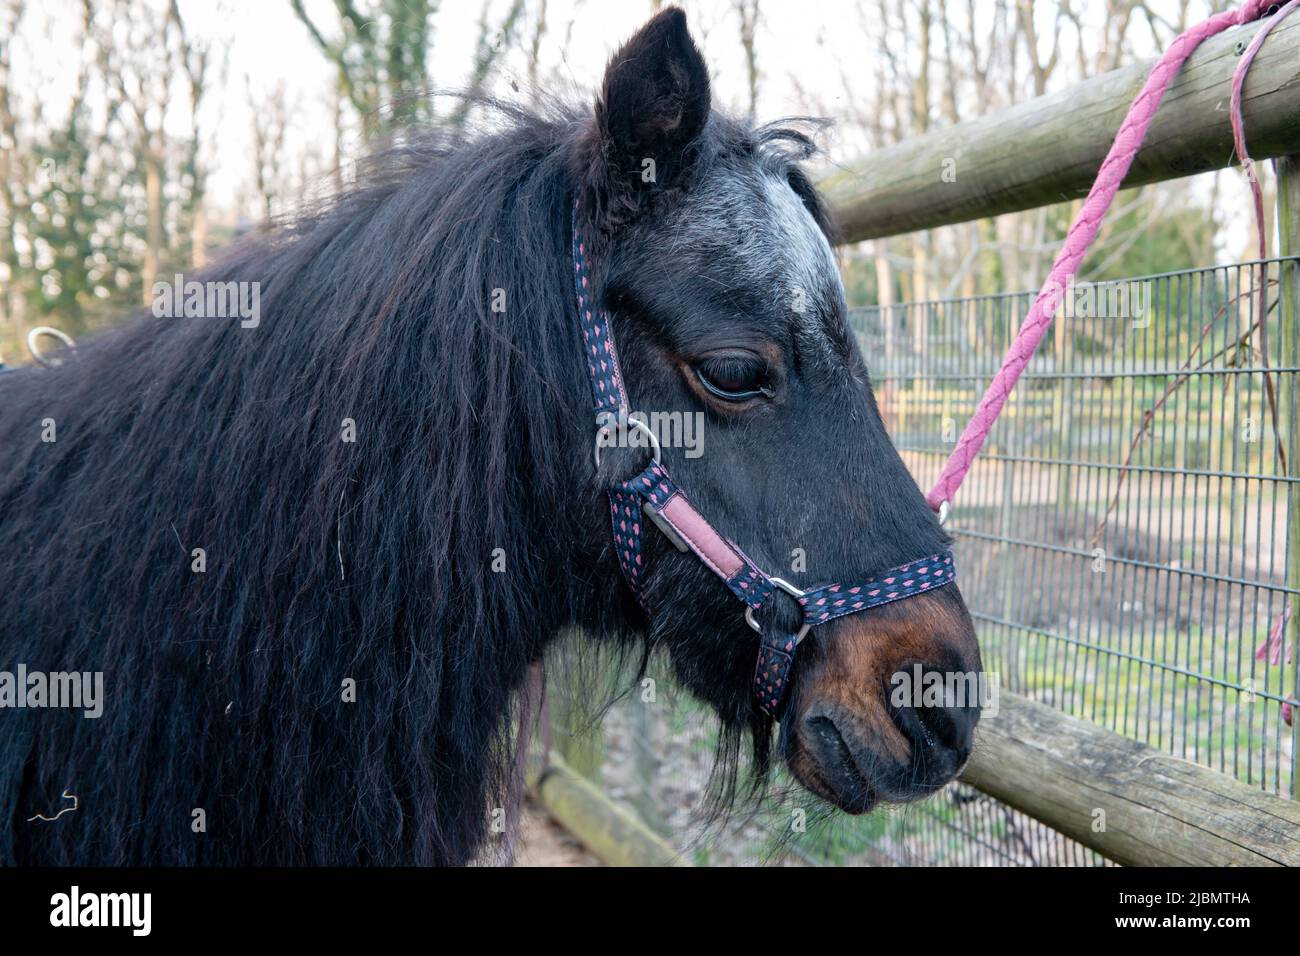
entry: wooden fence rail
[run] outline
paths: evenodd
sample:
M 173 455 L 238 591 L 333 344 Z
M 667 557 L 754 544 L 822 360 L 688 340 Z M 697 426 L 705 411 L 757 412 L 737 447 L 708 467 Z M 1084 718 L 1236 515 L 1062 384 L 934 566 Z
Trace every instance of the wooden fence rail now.
M 828 177 L 818 184 L 830 202 L 847 242 L 894 235 L 1076 199 L 1086 194 L 1134 95 L 1143 83 L 1154 60 L 1101 75 L 1065 90 L 884 148 Z M 1125 183 L 1135 186 L 1226 167 L 1234 160 L 1227 105 L 1231 79 L 1241 48 L 1259 26 L 1252 25 L 1212 37 L 1191 56 L 1166 95 Z M 1250 154 L 1257 159 L 1300 153 L 1300 15 L 1283 21 L 1272 31 L 1251 68 L 1243 93 L 1243 115 Z
M 1131 865 L 1300 865 L 1300 803 L 1270 795 L 1217 771 L 1200 766 L 1014 694 L 1001 693 L 999 713 L 978 727 L 976 750 L 962 776 L 963 781 L 1048 825 L 1116 862 Z

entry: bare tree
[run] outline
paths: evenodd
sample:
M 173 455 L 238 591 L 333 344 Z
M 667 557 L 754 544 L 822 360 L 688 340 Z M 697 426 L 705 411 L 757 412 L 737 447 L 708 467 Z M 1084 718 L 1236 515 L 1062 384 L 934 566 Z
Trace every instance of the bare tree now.
M 548 27 L 547 18 L 547 0 L 540 0 L 538 11 L 533 30 L 528 59 L 528 74 L 529 94 L 536 107 L 540 97 L 540 78 L 539 74 L 541 45 Z
M 289 188 L 280 173 L 281 158 L 284 154 L 289 122 L 283 83 L 262 102 L 258 102 L 253 93 L 251 83 L 246 76 L 247 101 L 252 119 L 254 182 L 263 222 L 269 224 L 276 214 L 277 207 Z
M 0 119 L 0 217 L 0 262 L 6 273 L 0 277 L 0 328 L 11 325 L 13 338 L 17 339 L 20 333 L 22 299 L 17 287 L 21 264 L 18 253 L 17 231 L 20 214 L 20 199 L 15 185 L 26 178 L 22 155 L 18 149 L 18 128 L 11 93 L 12 42 L 24 12 L 23 0 L 12 0 L 0 8 Z
M 759 0 L 732 0 L 740 23 L 740 42 L 745 56 L 748 96 L 748 115 L 751 121 L 756 117 L 759 85 L 759 74 L 756 54 L 755 35 L 759 17 Z
M 291 0 L 291 7 L 317 47 L 335 67 L 339 93 L 358 115 L 367 138 L 387 128 L 397 128 L 431 113 L 425 94 L 430 88 L 428 53 L 433 34 L 433 20 L 439 5 L 438 0 L 381 0 L 360 4 L 354 0 L 334 0 L 339 27 L 338 37 L 331 39 L 307 13 L 302 0 Z
M 176 31 L 179 46 L 178 57 L 189 83 L 192 133 L 186 154 L 184 172 L 189 181 L 189 188 L 185 203 L 185 213 L 190 222 L 191 264 L 200 268 L 205 262 L 208 230 L 207 211 L 205 203 L 207 171 L 201 159 L 200 111 L 207 88 L 211 59 L 211 48 L 208 42 L 191 36 L 187 30 L 179 8 L 178 0 L 169 0 L 169 25 Z
M 87 29 L 96 47 L 101 76 L 107 84 L 112 111 L 131 118 L 135 150 L 144 171 L 145 203 L 145 246 L 141 260 L 142 300 L 147 304 L 152 298 L 151 287 L 159 275 L 167 243 L 164 190 L 167 171 L 163 122 L 169 100 L 176 56 L 172 45 L 164 43 L 160 52 L 155 37 L 167 35 L 165 16 L 152 5 L 119 0 L 96 10 L 92 0 L 82 0 Z
M 482 93 L 500 56 L 512 43 L 523 8 L 523 0 L 512 0 L 511 5 L 498 28 L 493 32 L 488 19 L 488 6 L 484 5 L 479 24 L 479 36 L 467 91 L 469 95 L 460 101 L 449 119 L 453 127 L 460 128 L 464 126 L 475 97 Z

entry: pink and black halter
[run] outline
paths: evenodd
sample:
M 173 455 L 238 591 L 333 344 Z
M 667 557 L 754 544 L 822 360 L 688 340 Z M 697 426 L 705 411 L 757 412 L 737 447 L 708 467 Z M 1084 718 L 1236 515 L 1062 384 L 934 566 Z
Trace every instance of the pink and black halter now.
M 797 646 L 811 629 L 833 619 L 919 594 L 952 582 L 955 573 L 950 550 L 912 561 L 858 582 L 825 584 L 804 591 L 761 570 L 736 544 L 719 532 L 698 512 L 664 467 L 657 438 L 645 423 L 629 417 L 630 406 L 608 315 L 595 299 L 587 259 L 587 248 L 579 230 L 578 205 L 574 203 L 572 249 L 579 319 L 592 389 L 597 423 L 596 464 L 603 442 L 616 430 L 634 429 L 642 433 L 653 454 L 649 464 L 642 473 L 608 488 L 615 548 L 623 574 L 632 592 L 647 614 L 652 613 L 643 596 L 644 561 L 643 530 L 646 518 L 655 524 L 680 551 L 694 553 L 746 607 L 745 620 L 760 636 L 753 692 L 759 707 L 774 719 L 780 719 Z M 764 634 L 754 615 L 778 589 L 785 592 L 800 604 L 803 622 L 797 633 Z

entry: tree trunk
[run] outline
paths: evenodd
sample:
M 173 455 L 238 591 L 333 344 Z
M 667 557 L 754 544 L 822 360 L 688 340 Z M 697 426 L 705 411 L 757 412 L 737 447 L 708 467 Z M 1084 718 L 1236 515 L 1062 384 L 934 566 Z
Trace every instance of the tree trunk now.
M 153 300 L 152 289 L 159 276 L 164 245 L 163 204 L 163 181 L 162 158 L 156 144 L 150 141 L 145 150 L 147 219 L 146 224 L 146 246 L 142 263 L 142 302 L 147 305 Z

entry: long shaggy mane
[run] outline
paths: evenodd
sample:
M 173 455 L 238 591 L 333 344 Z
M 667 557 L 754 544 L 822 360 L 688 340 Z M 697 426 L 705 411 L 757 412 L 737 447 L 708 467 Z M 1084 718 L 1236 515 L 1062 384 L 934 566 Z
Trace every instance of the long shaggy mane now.
M 590 473 L 590 411 L 573 310 L 569 231 L 576 147 L 590 115 L 553 108 L 542 116 L 497 104 L 492 130 L 460 142 L 430 130 L 376 152 L 346 193 L 241 242 L 204 274 L 185 278 L 260 283 L 261 325 L 241 329 L 238 319 L 137 317 L 80 347 L 75 358 L 56 370 L 22 370 L 0 378 L 0 667 L 105 673 L 105 710 L 97 720 L 75 711 L 8 710 L 0 720 L 0 862 L 54 864 L 440 864 L 473 862 L 499 838 L 492 827 L 509 795 L 518 689 L 555 634 L 577 621 L 609 637 L 643 668 L 642 622 L 617 576 L 603 503 Z M 736 146 L 803 154 L 799 133 L 712 123 L 706 151 Z M 752 729 L 765 767 L 771 724 L 759 720 L 726 725 L 722 753 L 734 768 L 742 732 Z M 51 823 L 27 818 L 60 809 L 65 789 L 79 796 L 79 809 Z M 356 441 L 344 441 L 345 420 L 354 421 Z

